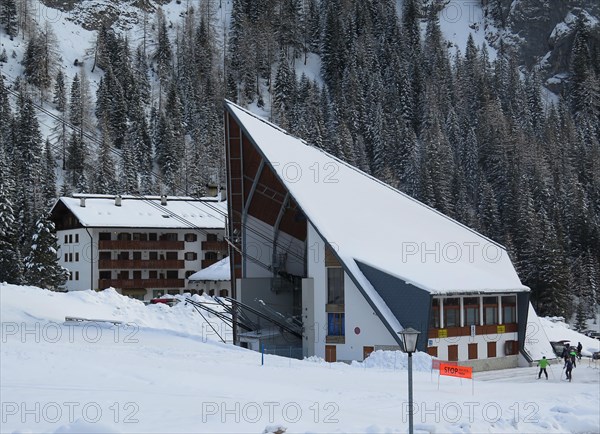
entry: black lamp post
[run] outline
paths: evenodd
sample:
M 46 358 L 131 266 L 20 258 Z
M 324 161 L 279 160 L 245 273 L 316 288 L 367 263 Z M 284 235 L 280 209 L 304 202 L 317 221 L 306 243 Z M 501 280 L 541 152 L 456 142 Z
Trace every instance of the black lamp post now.
M 412 353 L 416 351 L 417 342 L 420 332 L 412 328 L 407 328 L 397 333 L 401 336 L 404 345 L 404 349 L 408 354 L 408 383 L 409 427 L 409 434 L 413 434 L 413 398 L 412 375 Z

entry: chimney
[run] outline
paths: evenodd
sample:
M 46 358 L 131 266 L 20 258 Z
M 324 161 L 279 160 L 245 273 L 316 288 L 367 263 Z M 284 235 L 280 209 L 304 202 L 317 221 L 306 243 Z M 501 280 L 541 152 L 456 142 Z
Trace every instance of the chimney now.
M 167 206 L 167 196 L 165 195 L 161 195 L 161 206 Z
M 80 197 L 80 207 L 85 207 L 86 205 L 85 201 L 85 197 Z
M 120 208 L 122 201 L 122 199 L 120 195 L 116 195 L 115 198 L 115 206 L 119 206 Z

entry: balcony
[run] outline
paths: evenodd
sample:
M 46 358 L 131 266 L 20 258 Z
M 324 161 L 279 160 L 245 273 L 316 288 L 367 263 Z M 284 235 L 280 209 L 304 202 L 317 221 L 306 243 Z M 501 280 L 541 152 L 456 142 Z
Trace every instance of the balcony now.
M 203 251 L 208 251 L 221 252 L 226 253 L 228 250 L 228 245 L 226 241 L 204 241 L 201 243 L 201 247 Z
M 219 261 L 219 259 L 205 259 L 201 261 L 201 268 L 203 269 L 208 267 Z
M 103 269 L 155 269 L 160 270 L 169 269 L 173 270 L 186 268 L 183 260 L 98 260 L 98 269 L 102 270 Z
M 112 287 L 122 289 L 151 288 L 183 288 L 185 285 L 185 279 L 99 279 L 98 286 L 101 289 Z
M 182 241 L 154 240 L 150 241 L 130 240 L 99 240 L 98 245 L 99 250 L 184 250 L 184 242 Z

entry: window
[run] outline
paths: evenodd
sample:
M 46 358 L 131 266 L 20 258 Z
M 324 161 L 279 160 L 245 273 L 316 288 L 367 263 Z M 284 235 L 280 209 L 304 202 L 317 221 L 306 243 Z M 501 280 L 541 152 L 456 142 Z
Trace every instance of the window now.
M 153 298 L 159 298 L 163 296 L 164 295 L 162 290 L 153 290 Z
M 75 280 L 79 280 L 79 271 L 76 271 L 75 274 Z
M 69 272 L 69 280 L 73 280 L 73 272 Z
M 142 256 L 141 251 L 134 251 L 133 254 L 133 260 L 141 260 L 142 258 Z
M 502 296 L 502 320 L 504 324 L 513 323 L 517 323 L 516 314 L 516 296 Z
M 176 270 L 167 270 L 166 275 L 167 279 L 178 279 L 178 271 Z
M 444 301 L 444 327 L 460 327 L 460 303 L 458 298 L 445 298 Z
M 73 254 L 71 253 L 69 253 L 69 262 L 73 262 Z
M 134 271 L 133 272 L 133 279 L 138 279 L 138 280 L 142 278 L 141 270 L 136 270 Z
M 177 241 L 178 239 L 177 233 L 166 233 L 161 235 L 160 240 L 167 241 Z
M 79 260 L 79 252 L 76 252 L 75 255 L 75 261 L 78 262 Z
M 150 252 L 149 253 L 149 260 L 158 260 L 158 252 L 152 251 Z
M 71 234 L 69 234 L 69 243 L 73 243 L 73 235 Z
M 64 237 L 64 243 L 67 244 L 68 242 L 68 235 L 65 234 Z
M 65 253 L 64 256 L 64 262 L 68 262 L 68 253 Z
M 123 251 L 125 252 L 120 252 L 118 255 L 118 259 L 121 260 L 129 260 L 129 252 L 127 251 Z
M 209 292 L 209 296 L 213 296 L 215 295 L 215 291 L 214 289 L 210 289 Z
M 142 241 L 146 241 L 147 239 L 147 234 L 145 233 L 133 233 L 133 240 Z
M 343 268 L 339 267 L 328 267 L 327 270 L 327 277 L 328 299 L 328 304 L 344 305 L 344 273 Z
M 149 233 L 148 236 L 148 240 L 152 241 L 156 241 L 157 239 L 157 234 L 155 233 Z
M 111 260 L 111 252 L 109 251 L 102 251 L 100 252 L 99 253 L 99 259 L 102 260 Z
M 478 344 L 476 343 L 471 343 L 469 344 L 468 345 L 468 358 L 472 360 L 473 359 L 477 359 L 478 357 Z
M 157 275 L 158 275 L 156 270 L 150 270 L 149 269 L 148 274 L 149 279 L 157 279 Z
M 129 271 L 120 271 L 118 274 L 118 278 L 122 280 L 128 280 L 129 278 Z
M 100 271 L 99 274 L 99 278 L 102 280 L 110 280 L 111 278 L 111 271 Z
M 229 294 L 227 289 L 221 289 L 219 292 L 219 296 L 222 297 L 228 297 Z
M 208 233 L 206 237 L 206 241 L 218 241 L 217 238 L 217 234 L 212 233 Z
M 186 280 L 188 278 L 196 272 L 189 270 L 185 272 L 185 276 Z
M 479 325 L 479 314 L 480 310 L 479 303 L 479 297 L 466 297 L 463 301 L 465 326 L 475 325 Z
M 99 240 L 111 240 L 111 233 L 109 232 L 100 232 L 99 235 Z
M 216 260 L 217 258 L 217 253 L 215 252 L 206 252 L 205 255 L 205 259 L 208 260 Z
M 498 324 L 498 297 L 494 296 L 495 297 L 483 297 L 484 315 L 484 324 L 489 325 Z
M 449 345 L 448 348 L 448 361 L 458 361 L 458 345 Z
M 190 261 L 196 260 L 197 258 L 197 253 L 193 252 L 186 252 L 185 255 L 185 260 Z
M 184 237 L 184 238 L 186 242 L 193 242 L 197 241 L 197 234 L 193 233 L 186 233 Z
M 178 258 L 177 252 L 166 252 L 166 259 L 169 260 L 177 260 Z
M 440 328 L 441 324 L 440 319 L 440 300 L 436 298 L 435 297 L 432 301 L 432 308 L 431 317 L 430 328 Z
M 131 240 L 131 234 L 127 233 L 119 233 L 117 237 L 118 240 L 122 240 L 127 241 Z
M 75 243 L 79 243 L 79 234 L 75 234 Z
M 328 313 L 328 336 L 345 336 L 345 313 Z

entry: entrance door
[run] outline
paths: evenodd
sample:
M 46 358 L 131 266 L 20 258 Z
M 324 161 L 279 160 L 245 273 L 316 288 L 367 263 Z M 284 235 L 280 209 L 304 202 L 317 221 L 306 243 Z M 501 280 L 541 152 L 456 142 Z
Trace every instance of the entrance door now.
M 334 345 L 326 345 L 325 348 L 325 361 L 328 362 L 335 362 L 337 361 L 336 352 L 336 346 Z
M 492 341 L 487 343 L 487 354 L 488 358 L 496 357 L 496 353 L 497 345 L 496 341 Z
M 364 360 L 374 351 L 374 347 L 372 346 L 364 346 L 363 349 L 363 360 Z

